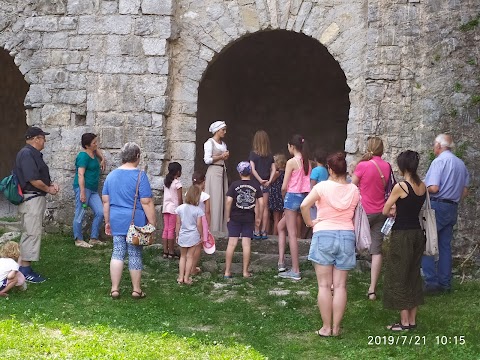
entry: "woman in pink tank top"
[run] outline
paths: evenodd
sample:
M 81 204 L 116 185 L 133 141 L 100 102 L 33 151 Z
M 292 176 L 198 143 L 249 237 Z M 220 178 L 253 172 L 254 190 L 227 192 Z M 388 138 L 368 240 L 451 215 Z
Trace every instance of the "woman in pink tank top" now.
M 284 195 L 284 216 L 280 221 L 278 225 L 279 243 L 279 255 L 278 268 L 280 277 L 295 280 L 300 280 L 299 260 L 297 238 L 297 217 L 300 210 L 300 206 L 303 200 L 310 191 L 310 180 L 311 166 L 307 155 L 305 139 L 301 135 L 295 134 L 288 143 L 288 147 L 289 153 L 294 156 L 287 161 L 284 180 L 282 186 L 282 195 Z M 286 243 L 286 233 L 288 230 L 289 245 L 292 262 L 292 270 L 286 271 L 285 263 L 284 259 Z

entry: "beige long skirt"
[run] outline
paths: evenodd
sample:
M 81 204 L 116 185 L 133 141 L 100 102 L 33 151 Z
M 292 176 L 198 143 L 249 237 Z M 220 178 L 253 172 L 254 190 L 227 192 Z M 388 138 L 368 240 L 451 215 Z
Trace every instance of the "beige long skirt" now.
M 210 165 L 206 173 L 206 185 L 205 190 L 210 196 L 210 208 L 211 216 L 210 231 L 225 232 L 227 231 L 225 215 L 225 198 L 228 187 L 227 175 L 224 170 L 223 166 Z

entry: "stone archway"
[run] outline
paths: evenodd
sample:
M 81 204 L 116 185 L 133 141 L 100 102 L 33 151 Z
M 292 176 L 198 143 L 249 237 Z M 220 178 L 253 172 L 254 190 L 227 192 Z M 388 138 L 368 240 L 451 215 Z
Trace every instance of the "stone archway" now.
M 350 104 L 349 95 L 350 89 L 347 84 L 346 77 L 339 64 L 322 44 L 314 39 L 301 33 L 283 30 L 275 30 L 254 33 L 241 38 L 219 54 L 212 60 L 199 85 L 198 97 L 195 168 L 202 167 L 203 145 L 204 139 L 208 138 L 208 125 L 217 118 L 228 122 L 227 142 L 231 153 L 229 177 L 235 176 L 235 164 L 247 158 L 251 147 L 251 141 L 256 130 L 263 129 L 269 133 L 273 152 L 286 152 L 286 144 L 293 133 L 303 134 L 311 145 L 311 149 L 321 147 L 328 151 L 343 150 L 347 136 L 347 126 Z
M 2 130 L 0 133 L 0 142 L 1 146 L 0 157 L 0 178 L 2 178 L 10 173 L 14 163 L 15 155 L 24 144 L 24 135 L 27 127 L 26 120 L 26 115 L 24 107 L 24 103 L 25 97 L 30 87 L 15 64 L 13 59 L 6 50 L 0 48 L 0 84 L 3 84 L 0 88 L 0 126 Z

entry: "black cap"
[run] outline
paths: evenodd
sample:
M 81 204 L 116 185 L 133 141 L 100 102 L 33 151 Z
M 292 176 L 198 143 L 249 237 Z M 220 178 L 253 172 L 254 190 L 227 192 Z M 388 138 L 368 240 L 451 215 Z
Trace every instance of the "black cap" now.
M 48 135 L 51 133 L 45 132 L 40 128 L 38 127 L 29 127 L 26 132 L 25 135 L 25 137 L 27 140 L 32 138 L 36 136 L 43 135 Z

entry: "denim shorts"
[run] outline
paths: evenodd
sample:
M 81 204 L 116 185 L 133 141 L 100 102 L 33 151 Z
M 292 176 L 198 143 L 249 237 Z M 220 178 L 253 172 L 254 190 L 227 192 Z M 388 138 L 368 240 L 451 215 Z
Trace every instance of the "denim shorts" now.
M 333 265 L 340 270 L 351 270 L 356 266 L 355 243 L 355 234 L 353 230 L 321 230 L 313 233 L 308 259 L 311 261 L 323 266 Z
M 287 192 L 285 196 L 284 203 L 284 209 L 290 210 L 293 211 L 300 211 L 300 206 L 302 202 L 308 194 L 309 193 L 291 193 Z
M 263 194 L 271 192 L 270 191 L 270 186 L 266 186 L 260 185 L 261 190 Z
M 228 233 L 229 237 L 233 237 L 238 238 L 240 237 L 251 238 L 253 237 L 254 227 L 254 222 L 240 222 L 232 220 L 230 220 L 227 224 Z

